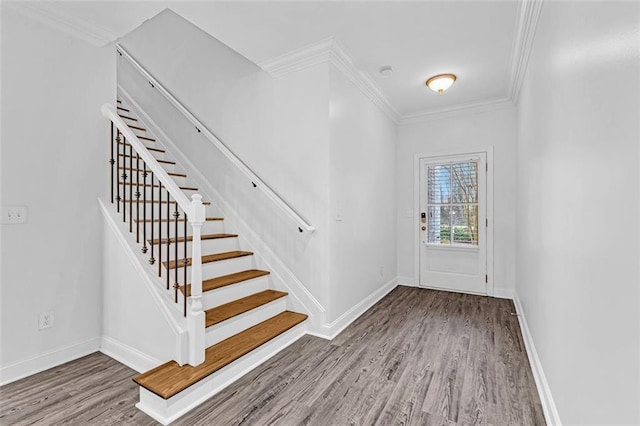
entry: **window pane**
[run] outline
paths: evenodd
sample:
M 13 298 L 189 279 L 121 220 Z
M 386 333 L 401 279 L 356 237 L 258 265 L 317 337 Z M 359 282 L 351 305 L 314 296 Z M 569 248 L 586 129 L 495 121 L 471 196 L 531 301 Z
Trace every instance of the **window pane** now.
M 450 211 L 452 220 L 453 228 L 452 242 L 455 244 L 459 244 L 478 245 L 478 209 L 477 205 L 466 205 L 464 206 L 453 206 Z
M 450 182 L 451 167 L 448 163 L 444 165 L 433 165 L 428 167 L 428 204 L 439 204 L 450 203 L 450 192 L 451 194 Z
M 452 180 L 452 203 L 477 203 L 478 198 L 478 165 L 475 161 L 473 162 L 456 163 L 451 166 Z
M 428 214 L 427 239 L 427 243 L 444 244 L 451 244 L 450 235 L 450 206 L 430 206 Z

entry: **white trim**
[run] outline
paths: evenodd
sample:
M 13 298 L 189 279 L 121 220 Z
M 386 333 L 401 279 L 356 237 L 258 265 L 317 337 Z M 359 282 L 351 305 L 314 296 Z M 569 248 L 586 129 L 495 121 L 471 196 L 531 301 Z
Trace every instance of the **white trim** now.
M 513 102 L 507 98 L 499 98 L 497 99 L 491 99 L 477 102 L 465 103 L 439 108 L 403 115 L 400 119 L 399 124 L 402 125 L 420 123 L 432 121 L 457 116 L 463 114 L 477 114 L 492 111 L 499 109 L 513 106 Z
M 494 288 L 494 292 L 493 297 L 497 298 L 506 299 L 515 299 L 515 291 L 514 289 L 504 288 Z
M 320 333 L 309 332 L 308 334 L 330 340 L 334 338 L 364 313 L 394 289 L 398 285 L 396 276 L 374 292 L 352 307 L 331 323 L 323 325 Z
M 79 18 L 66 10 L 56 2 L 52 1 L 41 1 L 37 2 L 29 1 L 7 1 L 2 4 L 28 17 L 39 21 L 52 27 L 96 46 L 102 47 L 117 39 L 120 36 L 114 30 Z
M 272 77 L 277 78 L 323 63 L 331 63 L 348 79 L 373 103 L 397 125 L 399 121 L 400 114 L 385 96 L 375 80 L 366 72 L 357 68 L 357 62 L 352 54 L 334 37 L 329 37 L 312 44 L 257 64 L 264 70 L 269 73 Z
M 536 385 L 540 398 L 546 422 L 550 426 L 561 426 L 562 424 L 553 397 L 534 344 L 533 338 L 528 327 L 524 310 L 516 293 L 514 303 L 527 353 Z
M 417 287 L 417 285 L 414 280 L 414 277 L 402 276 L 398 276 L 397 281 L 398 281 L 398 285 L 412 287 Z
M 103 335 L 100 344 L 100 352 L 114 359 L 139 373 L 149 370 L 156 367 L 162 363 L 161 361 L 142 352 L 111 337 Z
M 58 366 L 85 356 L 94 353 L 98 351 L 100 347 L 100 337 L 95 337 L 90 339 L 69 345 L 57 348 L 2 367 L 0 369 L 0 386 L 4 385 Z
M 543 0 L 521 0 L 520 2 L 516 24 L 516 28 L 512 48 L 509 73 L 508 98 L 515 104 L 517 104 L 522 83 L 525 76 L 529 58 L 532 50 L 537 24 L 542 6 Z
M 435 151 L 431 153 L 418 153 L 414 155 L 414 212 L 420 212 L 420 163 L 422 159 L 427 158 L 462 156 L 472 155 L 478 153 L 486 153 L 487 168 L 486 177 L 487 181 L 486 190 L 486 219 L 488 219 L 489 226 L 486 232 L 487 243 L 486 246 L 486 273 L 488 276 L 488 281 L 486 284 L 486 295 L 494 297 L 494 228 L 493 224 L 494 220 L 494 197 L 493 176 L 494 150 L 493 145 L 481 148 L 458 149 L 445 151 Z M 414 232 L 414 282 L 416 286 L 420 286 L 420 245 L 422 244 L 420 240 L 420 225 L 418 215 L 415 215 Z
M 315 232 L 315 227 L 309 222 L 256 174 L 232 151 L 181 103 L 137 61 L 130 55 L 122 45 L 116 44 L 117 51 L 124 58 L 145 78 L 149 81 L 154 89 L 158 90 L 159 93 L 169 101 L 175 109 L 194 125 L 196 131 L 200 132 L 206 139 L 228 159 L 230 163 L 239 169 L 249 180 L 255 187 L 260 189 L 265 195 L 270 200 L 297 224 L 300 231 L 304 230 L 310 233 Z

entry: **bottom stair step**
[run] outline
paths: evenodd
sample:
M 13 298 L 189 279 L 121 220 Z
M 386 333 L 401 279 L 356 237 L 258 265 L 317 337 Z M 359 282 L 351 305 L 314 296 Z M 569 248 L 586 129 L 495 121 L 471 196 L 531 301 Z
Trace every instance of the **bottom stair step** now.
M 205 362 L 195 367 L 188 365 L 181 366 L 173 360 L 148 371 L 133 378 L 134 382 L 151 392 L 166 400 L 226 366 L 307 319 L 307 315 L 289 311 L 285 311 L 244 331 L 206 349 Z

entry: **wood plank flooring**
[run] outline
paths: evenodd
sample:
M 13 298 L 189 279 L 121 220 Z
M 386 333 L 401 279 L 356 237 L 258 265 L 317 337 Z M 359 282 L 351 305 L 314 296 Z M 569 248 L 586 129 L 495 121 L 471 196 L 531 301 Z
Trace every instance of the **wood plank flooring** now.
M 399 286 L 332 341 L 306 336 L 173 424 L 180 425 L 383 425 L 545 425 L 542 410 L 528 361 L 512 301 Z M 154 421 L 134 407 L 138 396 L 137 388 L 131 379 L 136 373 L 104 355 L 97 353 L 0 388 L 0 425 L 105 424 L 156 425 Z

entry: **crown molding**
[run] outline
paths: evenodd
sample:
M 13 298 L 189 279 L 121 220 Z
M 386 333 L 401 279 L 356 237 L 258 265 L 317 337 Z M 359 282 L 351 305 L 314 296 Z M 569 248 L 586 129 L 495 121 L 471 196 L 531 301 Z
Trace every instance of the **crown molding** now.
M 330 37 L 296 50 L 284 54 L 257 64 L 273 77 L 277 78 L 322 63 L 329 63 L 333 65 L 369 99 L 395 123 L 399 122 L 400 114 L 386 98 L 373 78 L 367 73 L 358 69 L 353 55 L 335 38 Z
M 521 0 L 519 7 L 515 33 L 512 47 L 510 71 L 509 75 L 508 98 L 512 100 L 514 104 L 517 104 L 522 83 L 525 76 L 529 58 L 532 50 L 535 33 L 543 2 L 543 0 Z
M 508 98 L 504 97 L 502 98 L 492 99 L 476 102 L 460 104 L 425 111 L 411 114 L 403 115 L 398 123 L 401 125 L 418 123 L 446 118 L 466 113 L 473 113 L 475 114 L 494 110 L 507 107 L 514 107 L 513 101 Z
M 4 5 L 29 17 L 35 19 L 61 31 L 92 44 L 96 46 L 102 47 L 117 39 L 120 36 L 113 30 L 87 22 L 73 15 L 54 2 L 7 1 L 2 1 Z

